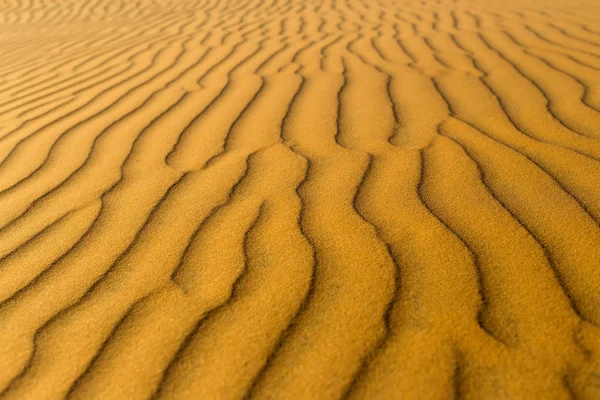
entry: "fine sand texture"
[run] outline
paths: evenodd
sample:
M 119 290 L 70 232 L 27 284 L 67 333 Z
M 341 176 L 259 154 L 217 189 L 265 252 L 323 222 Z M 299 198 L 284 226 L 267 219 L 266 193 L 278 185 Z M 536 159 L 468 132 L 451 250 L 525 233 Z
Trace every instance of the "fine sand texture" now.
M 600 399 L 600 1 L 589 0 L 0 0 L 0 399 L 209 399 Z

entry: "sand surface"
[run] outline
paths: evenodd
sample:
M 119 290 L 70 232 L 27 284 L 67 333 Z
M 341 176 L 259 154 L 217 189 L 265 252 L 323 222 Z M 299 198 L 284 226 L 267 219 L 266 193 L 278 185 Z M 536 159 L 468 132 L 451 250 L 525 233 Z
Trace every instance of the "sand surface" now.
M 0 0 L 0 399 L 536 399 L 600 399 L 600 4 L 595 0 L 131 0 Z

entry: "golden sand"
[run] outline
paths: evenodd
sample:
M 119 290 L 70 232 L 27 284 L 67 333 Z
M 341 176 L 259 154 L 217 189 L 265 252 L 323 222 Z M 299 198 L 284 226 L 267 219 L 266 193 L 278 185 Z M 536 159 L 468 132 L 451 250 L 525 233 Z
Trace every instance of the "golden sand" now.
M 136 0 L 1 0 L 0 11 L 0 399 L 473 399 L 600 399 L 600 3 L 596 0 Z

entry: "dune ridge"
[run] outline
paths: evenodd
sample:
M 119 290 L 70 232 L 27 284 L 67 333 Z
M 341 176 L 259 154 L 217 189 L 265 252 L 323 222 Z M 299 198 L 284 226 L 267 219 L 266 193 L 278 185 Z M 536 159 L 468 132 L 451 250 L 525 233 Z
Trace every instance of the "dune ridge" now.
M 600 7 L 595 1 L 437 0 L 141 0 L 134 2 L 98 0 L 0 0 L 0 399 L 284 399 L 437 398 L 595 399 L 600 397 Z

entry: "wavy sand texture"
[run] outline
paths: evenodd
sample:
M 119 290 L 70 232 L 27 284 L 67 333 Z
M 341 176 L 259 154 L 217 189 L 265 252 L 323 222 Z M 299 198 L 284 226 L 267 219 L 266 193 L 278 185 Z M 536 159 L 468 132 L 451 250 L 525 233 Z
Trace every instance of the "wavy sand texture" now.
M 600 399 L 600 4 L 595 0 L 229 0 L 0 0 L 0 399 L 510 399 Z

